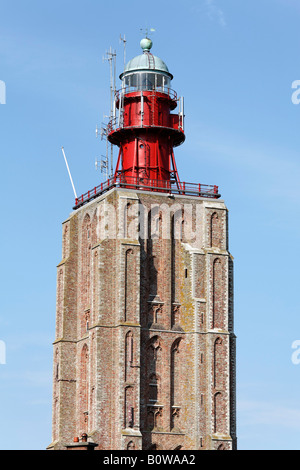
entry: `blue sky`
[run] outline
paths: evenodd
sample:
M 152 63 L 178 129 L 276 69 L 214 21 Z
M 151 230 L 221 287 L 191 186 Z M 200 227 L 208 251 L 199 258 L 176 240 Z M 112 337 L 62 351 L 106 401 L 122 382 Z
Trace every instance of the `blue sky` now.
M 217 184 L 230 212 L 230 250 L 235 259 L 235 332 L 237 336 L 237 425 L 239 449 L 300 449 L 300 366 L 292 362 L 292 343 L 300 338 L 299 264 L 300 142 L 299 138 L 300 106 L 292 103 L 292 83 L 300 78 L 300 5 L 298 0 L 184 0 L 142 2 L 136 1 L 116 2 L 54 0 L 50 2 L 9 0 L 0 2 L 0 80 L 6 83 L 6 104 L 0 104 L 0 142 L 2 206 L 1 241 L 1 273 L 0 340 L 6 344 L 6 364 L 0 364 L 0 445 L 2 449 L 44 449 L 51 441 L 52 361 L 55 319 L 56 267 L 61 257 L 61 224 L 72 210 L 74 198 L 60 147 L 65 148 L 77 193 L 82 194 L 105 179 L 95 168 L 95 160 L 105 153 L 105 142 L 95 138 L 96 125 L 100 126 L 109 110 L 109 66 L 102 58 L 111 45 L 117 52 L 117 72 L 121 74 L 123 66 L 123 45 L 119 40 L 120 34 L 127 39 L 127 60 L 140 53 L 140 28 L 154 28 L 152 52 L 165 61 L 174 77 L 173 88 L 185 98 L 186 141 L 175 153 L 179 174 L 183 181 Z

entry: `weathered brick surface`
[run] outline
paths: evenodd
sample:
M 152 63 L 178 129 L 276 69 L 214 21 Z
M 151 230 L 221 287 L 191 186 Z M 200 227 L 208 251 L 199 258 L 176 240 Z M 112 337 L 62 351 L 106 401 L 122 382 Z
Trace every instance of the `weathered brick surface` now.
M 63 225 L 62 262 L 58 265 L 57 284 L 56 333 L 53 364 L 53 432 L 51 448 L 64 450 L 75 437 L 87 432 L 89 440 L 98 443 L 97 449 L 231 449 L 235 447 L 235 339 L 233 329 L 233 264 L 228 248 L 227 209 L 222 201 L 177 196 L 172 199 L 165 194 L 114 189 L 73 213 Z

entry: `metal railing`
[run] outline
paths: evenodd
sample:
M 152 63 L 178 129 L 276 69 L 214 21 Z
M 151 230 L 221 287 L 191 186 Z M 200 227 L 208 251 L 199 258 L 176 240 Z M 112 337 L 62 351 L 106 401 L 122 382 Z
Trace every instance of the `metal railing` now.
M 172 181 L 174 180 L 160 180 L 120 175 L 119 175 L 118 176 L 111 178 L 75 199 L 75 206 L 72 208 L 75 210 L 113 188 L 123 188 L 153 192 L 161 192 L 169 194 L 209 198 L 216 199 L 220 197 L 218 190 L 218 186 Z
M 107 125 L 107 133 L 109 134 L 120 129 L 130 129 L 136 127 L 143 127 L 144 125 L 143 121 L 144 115 L 144 98 L 149 99 L 153 102 L 154 98 L 162 94 L 166 95 L 172 100 L 178 102 L 179 109 L 178 110 L 178 129 L 184 132 L 184 108 L 183 97 L 178 98 L 176 92 L 170 88 L 164 88 L 151 90 L 145 87 L 139 87 L 139 88 L 127 86 L 127 87 L 115 92 L 115 99 L 111 118 Z M 135 97 L 140 97 L 141 102 L 140 125 L 124 124 L 124 99 L 131 93 L 135 93 Z M 145 127 L 167 127 L 156 123 L 148 123 Z M 117 101 L 119 100 L 118 111 L 116 105 Z M 150 92 L 144 96 L 144 91 Z
M 142 91 L 167 95 L 171 100 L 177 101 L 177 92 L 169 87 L 163 86 L 150 87 L 148 86 L 132 86 L 128 85 L 125 87 L 120 89 L 115 92 L 115 100 L 117 101 L 119 100 L 121 95 L 124 96 L 130 93 L 138 93 Z

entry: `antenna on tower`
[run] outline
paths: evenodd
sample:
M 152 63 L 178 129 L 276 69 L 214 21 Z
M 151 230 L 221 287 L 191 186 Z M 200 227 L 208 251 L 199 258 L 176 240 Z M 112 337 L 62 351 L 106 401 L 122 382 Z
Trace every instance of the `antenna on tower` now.
M 124 33 L 124 37 L 123 39 L 120 33 L 120 42 L 123 42 L 124 46 L 124 68 L 125 70 L 126 60 L 126 44 L 127 40 L 125 39 L 125 35 Z
M 103 157 L 99 162 L 96 158 L 95 163 L 95 168 L 97 171 L 100 167 L 102 173 L 104 172 L 103 169 L 106 169 L 106 179 L 107 181 L 109 177 L 108 172 L 109 168 L 108 147 L 108 125 L 102 122 L 100 130 L 97 125 L 96 130 L 96 136 L 97 138 L 100 134 L 101 140 L 106 139 L 106 156 L 101 155 Z M 105 115 L 104 115 L 104 118 L 110 117 Z
M 101 173 L 104 173 L 105 170 L 106 176 L 106 180 L 108 180 L 108 168 L 109 170 L 108 160 L 105 156 L 101 155 L 101 157 L 103 157 L 100 161 L 96 159 L 95 162 L 95 168 L 96 170 L 100 169 Z
M 74 185 L 71 174 L 68 163 L 66 157 L 63 146 L 62 149 L 62 151 L 66 165 L 70 179 L 74 193 L 75 197 L 76 200 L 77 198 L 77 196 Z
M 106 60 L 109 62 L 110 70 L 110 107 L 110 111 L 109 122 L 114 125 L 116 117 L 115 101 L 116 87 L 116 52 L 110 47 L 109 51 L 106 52 L 106 56 L 103 57 L 103 61 Z M 111 145 L 111 165 L 110 176 L 113 176 L 113 144 L 109 144 Z M 106 136 L 107 139 L 107 133 Z

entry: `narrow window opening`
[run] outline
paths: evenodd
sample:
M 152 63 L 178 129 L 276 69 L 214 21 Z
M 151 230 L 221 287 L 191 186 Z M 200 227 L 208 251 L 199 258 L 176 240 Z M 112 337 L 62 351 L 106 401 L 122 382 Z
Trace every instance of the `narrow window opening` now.
M 135 408 L 131 407 L 130 416 L 129 427 L 132 428 L 134 427 L 134 409 Z

